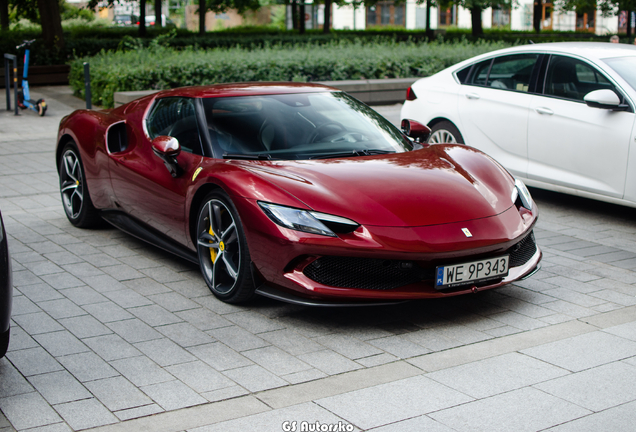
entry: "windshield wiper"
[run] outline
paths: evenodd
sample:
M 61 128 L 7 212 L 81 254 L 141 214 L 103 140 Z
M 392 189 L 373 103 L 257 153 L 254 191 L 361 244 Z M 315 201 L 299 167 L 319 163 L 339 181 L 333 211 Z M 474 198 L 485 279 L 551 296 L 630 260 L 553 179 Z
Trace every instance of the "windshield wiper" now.
M 367 156 L 383 154 L 396 153 L 392 150 L 370 149 L 361 149 L 359 150 L 354 150 L 339 152 L 319 154 L 310 157 L 307 159 L 339 158 L 337 157 Z
M 228 153 L 224 153 L 223 156 L 224 159 L 233 159 L 256 160 L 270 160 L 275 159 L 271 155 L 267 153 L 251 154 L 240 154 Z

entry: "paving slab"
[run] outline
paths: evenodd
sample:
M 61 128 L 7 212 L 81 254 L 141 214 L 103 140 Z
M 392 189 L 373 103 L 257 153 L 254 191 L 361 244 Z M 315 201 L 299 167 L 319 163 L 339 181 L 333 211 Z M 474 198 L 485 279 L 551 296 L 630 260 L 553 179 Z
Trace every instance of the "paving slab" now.
M 13 259 L 15 297 L 10 349 L 0 366 L 0 429 L 51 431 L 92 430 L 105 432 L 144 430 L 175 432 L 186 430 L 282 430 L 283 421 L 337 423 L 359 430 L 395 431 L 504 430 L 630 430 L 636 398 L 632 388 L 636 354 L 636 210 L 532 189 L 542 215 L 534 231 L 544 254 L 543 270 L 528 280 L 477 295 L 407 303 L 387 308 L 319 309 L 284 304 L 263 298 L 243 306 L 224 304 L 212 296 L 195 266 L 109 227 L 86 231 L 69 225 L 61 206 L 54 160 L 55 137 L 60 118 L 84 104 L 73 97 L 69 88 L 44 87 L 32 89 L 51 104 L 46 117 L 0 113 L 0 203 Z M 399 105 L 378 107 L 393 124 L 399 123 Z

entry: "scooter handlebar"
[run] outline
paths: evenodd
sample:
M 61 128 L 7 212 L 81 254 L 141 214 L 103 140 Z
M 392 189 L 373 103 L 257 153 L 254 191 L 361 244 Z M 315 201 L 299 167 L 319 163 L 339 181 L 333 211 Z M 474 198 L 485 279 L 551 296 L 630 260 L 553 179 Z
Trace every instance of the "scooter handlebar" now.
M 23 43 L 17 46 L 16 45 L 16 49 L 19 49 L 23 47 L 31 45 L 34 41 L 35 43 L 35 39 L 31 40 L 24 40 Z

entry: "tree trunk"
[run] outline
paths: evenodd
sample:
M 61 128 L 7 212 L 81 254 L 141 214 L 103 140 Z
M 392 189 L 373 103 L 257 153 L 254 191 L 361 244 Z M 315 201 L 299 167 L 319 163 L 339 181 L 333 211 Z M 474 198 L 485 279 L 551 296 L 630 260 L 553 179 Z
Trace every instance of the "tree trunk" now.
M 1 30 L 8 30 L 9 28 L 8 6 L 8 0 L 0 0 L 0 26 Z
M 49 49 L 53 48 L 62 49 L 64 45 L 62 25 L 61 24 L 61 16 L 58 0 L 37 0 L 40 17 L 47 17 L 41 20 L 42 32 L 42 36 L 44 41 L 44 45 Z
M 323 29 L 323 33 L 329 33 L 330 31 L 331 11 L 331 7 L 332 1 L 330 0 L 325 0 L 324 19 Z M 355 14 L 355 9 L 354 12 Z
M 292 0 L 291 3 L 292 24 L 292 30 L 297 30 L 299 29 L 298 22 L 298 5 L 296 0 Z
M 426 3 L 426 35 L 429 40 L 432 40 L 434 36 L 433 30 L 431 28 L 430 18 L 431 8 L 431 0 L 427 0 Z
M 483 34 L 482 19 L 482 11 L 481 7 L 477 6 L 474 6 L 470 9 L 471 13 L 472 37 L 479 37 Z
M 155 14 L 155 25 L 154 23 L 155 28 L 160 28 L 163 26 L 162 23 L 162 1 L 160 0 L 155 0 L 154 2 Z
M 206 5 L 206 0 L 199 0 L 199 33 L 200 35 L 204 35 L 206 31 L 205 18 L 207 10 Z
M 299 33 L 304 35 L 305 31 L 305 0 L 301 0 L 299 10 Z
M 139 28 L 139 37 L 145 37 L 146 35 L 146 27 L 145 23 L 146 13 L 146 0 L 140 0 L 140 7 Z
M 533 13 L 533 26 L 536 33 L 540 33 L 541 29 L 541 24 L 543 9 L 543 4 L 542 0 L 534 0 Z

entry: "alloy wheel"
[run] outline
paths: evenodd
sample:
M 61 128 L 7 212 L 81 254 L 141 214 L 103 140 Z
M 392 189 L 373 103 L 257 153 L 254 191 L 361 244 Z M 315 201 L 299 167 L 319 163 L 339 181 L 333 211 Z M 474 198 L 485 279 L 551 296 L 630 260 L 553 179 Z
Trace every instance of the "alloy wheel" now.
M 456 144 L 457 141 L 452 133 L 444 129 L 440 129 L 433 132 L 430 137 L 428 141 L 431 144 Z
M 62 167 L 60 175 L 61 179 L 60 183 L 61 193 L 65 210 L 70 219 L 75 219 L 79 218 L 84 202 L 84 184 L 82 174 L 81 163 L 76 153 L 71 148 L 62 155 Z
M 231 211 L 223 201 L 216 199 L 211 199 L 203 206 L 199 215 L 197 227 L 197 245 L 203 274 L 212 291 L 220 295 L 227 295 L 233 290 L 237 283 L 241 270 L 241 246 L 237 226 Z

